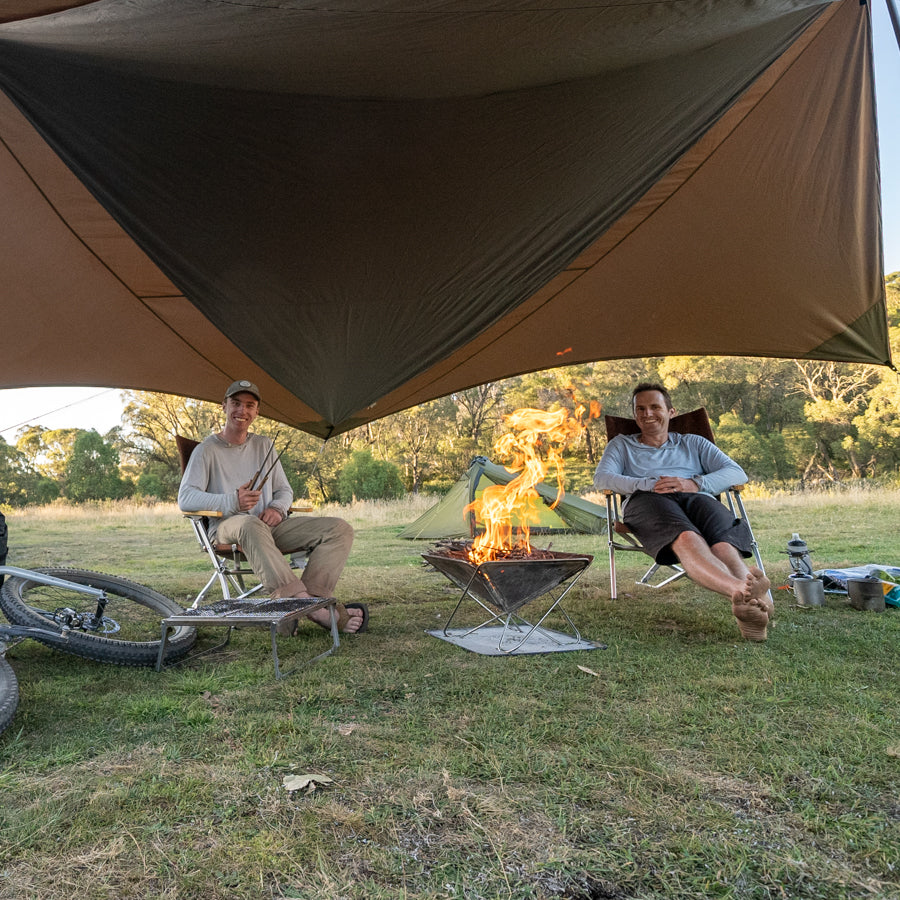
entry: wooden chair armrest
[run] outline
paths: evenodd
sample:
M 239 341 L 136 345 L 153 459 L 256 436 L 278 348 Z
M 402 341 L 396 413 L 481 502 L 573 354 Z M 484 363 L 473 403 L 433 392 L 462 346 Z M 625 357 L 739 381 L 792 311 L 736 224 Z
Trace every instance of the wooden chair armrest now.
M 182 510 L 182 514 L 186 517 L 196 517 L 219 518 L 224 517 L 224 513 L 217 510 Z M 290 507 L 289 512 L 310 512 L 314 510 L 314 506 L 295 506 Z

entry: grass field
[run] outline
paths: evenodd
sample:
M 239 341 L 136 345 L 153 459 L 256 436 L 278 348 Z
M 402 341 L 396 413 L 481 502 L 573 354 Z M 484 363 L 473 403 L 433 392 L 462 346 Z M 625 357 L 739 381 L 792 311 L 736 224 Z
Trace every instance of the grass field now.
M 358 529 L 353 554 L 339 586 L 342 600 L 367 600 L 373 613 L 370 634 L 345 638 L 338 653 L 280 682 L 275 682 L 266 632 L 240 630 L 225 650 L 162 672 L 97 665 L 26 641 L 8 650 L 22 690 L 17 716 L 0 740 L 0 898 L 11 898 L 552 898 L 624 900 L 628 898 L 900 898 L 900 610 L 863 614 L 833 595 L 823 609 L 796 609 L 789 591 L 776 590 L 777 623 L 763 646 L 741 642 L 727 603 L 683 581 L 659 592 L 633 586 L 644 557 L 624 560 L 616 602 L 609 595 L 604 539 L 581 536 L 554 536 L 554 549 L 594 553 L 596 560 L 567 598 L 567 608 L 584 635 L 608 649 L 504 658 L 474 655 L 424 633 L 446 621 L 459 592 L 420 561 L 426 545 L 398 540 L 397 534 L 423 507 L 422 503 L 358 505 L 341 511 Z M 107 506 L 90 509 L 48 508 L 9 515 L 12 566 L 71 565 L 124 575 L 185 602 L 204 582 L 206 566 L 187 525 L 172 507 Z M 787 582 L 786 542 L 796 530 L 808 541 L 815 567 L 900 562 L 899 494 L 851 491 L 833 495 L 760 496 L 748 505 L 774 586 Z M 325 632 L 306 625 L 297 639 L 280 642 L 285 667 L 326 648 Z M 310 775 L 332 779 L 289 792 L 285 777 Z M 199 645 L 211 646 L 221 634 L 206 628 Z

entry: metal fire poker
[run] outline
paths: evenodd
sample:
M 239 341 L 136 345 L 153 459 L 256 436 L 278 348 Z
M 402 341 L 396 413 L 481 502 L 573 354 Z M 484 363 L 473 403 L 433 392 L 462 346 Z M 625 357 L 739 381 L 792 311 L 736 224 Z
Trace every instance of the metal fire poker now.
M 282 449 L 277 455 L 265 474 L 260 484 L 252 489 L 256 490 L 261 490 L 272 471 L 278 463 L 281 456 L 291 445 L 291 441 L 289 439 Z M 274 446 L 274 440 L 273 442 L 273 448 Z
M 276 441 L 280 431 L 276 431 L 275 435 L 262 462 L 260 467 L 249 482 L 248 487 L 249 490 L 255 490 L 254 485 L 257 479 L 261 474 L 275 445 L 275 441 Z

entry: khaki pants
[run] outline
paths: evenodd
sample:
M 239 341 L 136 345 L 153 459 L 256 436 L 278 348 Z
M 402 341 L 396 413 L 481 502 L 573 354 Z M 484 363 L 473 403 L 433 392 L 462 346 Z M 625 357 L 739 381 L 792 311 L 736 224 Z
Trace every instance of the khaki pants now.
M 290 516 L 272 529 L 257 517 L 249 515 L 236 515 L 222 521 L 216 530 L 215 541 L 223 544 L 239 543 L 252 569 L 263 583 L 266 591 L 273 597 L 292 597 L 304 591 L 315 597 L 330 598 L 350 553 L 354 535 L 352 527 L 339 517 Z M 308 560 L 301 582 L 283 554 L 302 550 L 308 553 Z

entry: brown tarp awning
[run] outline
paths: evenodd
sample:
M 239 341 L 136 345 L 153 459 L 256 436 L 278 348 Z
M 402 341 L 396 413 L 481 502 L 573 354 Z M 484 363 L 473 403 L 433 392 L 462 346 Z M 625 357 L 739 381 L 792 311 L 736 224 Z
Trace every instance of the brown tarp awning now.
M 233 378 L 250 377 L 262 387 L 265 413 L 323 437 L 465 387 L 524 372 L 599 359 L 670 354 L 750 355 L 889 363 L 884 296 L 869 8 L 857 0 L 765 2 L 687 0 L 652 3 L 466 0 L 219 3 L 208 0 L 103 0 L 79 4 L 13 0 L 0 17 L 0 271 L 4 334 L 0 387 L 75 384 L 145 389 L 217 400 Z

